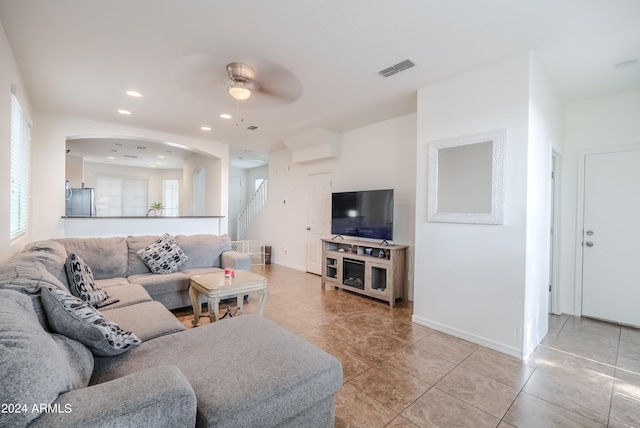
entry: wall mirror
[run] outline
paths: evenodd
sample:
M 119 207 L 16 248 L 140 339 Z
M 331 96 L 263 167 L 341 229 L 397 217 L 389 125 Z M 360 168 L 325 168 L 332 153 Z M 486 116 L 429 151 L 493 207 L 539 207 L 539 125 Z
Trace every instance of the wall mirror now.
M 485 224 L 503 224 L 503 189 L 505 129 L 492 131 L 432 142 L 429 147 L 428 220 L 434 222 L 472 223 Z

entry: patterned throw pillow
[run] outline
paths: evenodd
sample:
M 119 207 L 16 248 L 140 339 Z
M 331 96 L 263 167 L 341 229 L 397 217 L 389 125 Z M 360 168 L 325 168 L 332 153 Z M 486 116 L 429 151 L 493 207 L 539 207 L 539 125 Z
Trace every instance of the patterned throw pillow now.
M 65 264 L 69 288 L 72 294 L 86 302 L 90 305 L 96 307 L 108 298 L 107 293 L 95 284 L 93 274 L 90 267 L 75 253 L 73 252 L 68 255 Z
M 164 274 L 168 274 L 177 271 L 180 265 L 189 259 L 177 244 L 172 236 L 168 234 L 164 234 L 156 241 L 147 247 L 137 252 L 137 253 L 153 273 Z
M 41 287 L 41 298 L 50 325 L 55 332 L 81 342 L 97 356 L 111 356 L 120 354 L 143 343 L 133 332 L 123 331 L 117 324 L 105 319 L 100 312 L 83 301 L 63 290 Z

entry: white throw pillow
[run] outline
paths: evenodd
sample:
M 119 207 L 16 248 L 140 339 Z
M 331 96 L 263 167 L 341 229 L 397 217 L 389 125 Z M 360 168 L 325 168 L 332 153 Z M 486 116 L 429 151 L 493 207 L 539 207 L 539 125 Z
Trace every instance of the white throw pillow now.
M 168 234 L 164 234 L 156 241 L 147 247 L 136 253 L 141 257 L 152 273 L 167 274 L 177 271 L 180 265 L 186 262 L 189 258 L 176 243 L 173 237 Z

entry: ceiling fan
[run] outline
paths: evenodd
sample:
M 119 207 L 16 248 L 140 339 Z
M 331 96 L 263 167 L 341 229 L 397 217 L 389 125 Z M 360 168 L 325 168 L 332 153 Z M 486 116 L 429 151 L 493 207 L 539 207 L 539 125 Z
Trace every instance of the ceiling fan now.
M 225 84 L 230 95 L 238 101 L 243 101 L 247 99 L 261 87 L 254 80 L 255 72 L 253 68 L 246 64 L 238 62 L 234 62 L 227 65 L 226 69 L 229 77 Z
M 228 105 L 229 95 L 240 102 L 250 98 L 250 102 L 244 103 L 243 108 L 250 109 L 258 109 L 279 107 L 295 102 L 303 93 L 302 83 L 292 72 L 280 65 L 258 57 L 250 57 L 244 56 L 239 60 L 240 55 L 227 52 L 218 52 L 212 51 L 191 53 L 177 60 L 172 67 L 175 80 L 179 87 L 193 95 L 210 103 L 221 105 Z

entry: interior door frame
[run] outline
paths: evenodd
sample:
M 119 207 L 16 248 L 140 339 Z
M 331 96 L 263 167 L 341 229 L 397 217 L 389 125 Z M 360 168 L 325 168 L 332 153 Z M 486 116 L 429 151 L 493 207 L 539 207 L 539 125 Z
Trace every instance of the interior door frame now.
M 553 219 L 551 235 L 551 245 L 552 249 L 551 266 L 552 271 L 551 280 L 551 305 L 548 312 L 558 315 L 563 314 L 560 305 L 560 294 L 558 289 L 558 285 L 560 280 L 559 270 L 560 239 L 559 241 L 561 219 L 560 215 L 561 205 L 561 188 L 562 166 L 562 156 L 560 152 L 553 149 L 552 154 L 553 192 L 552 197 L 553 199 L 551 215 Z
M 582 316 L 582 294 L 583 272 L 583 242 L 584 220 L 585 186 L 585 176 L 586 170 L 585 165 L 587 156 L 597 154 L 615 153 L 619 152 L 640 150 L 640 144 L 632 144 L 634 145 L 616 146 L 603 148 L 582 150 L 578 152 L 578 172 L 576 230 L 575 233 L 575 272 L 574 295 L 574 314 L 579 317 Z

